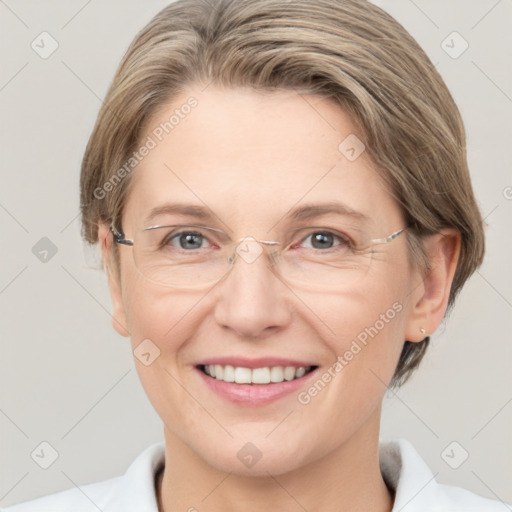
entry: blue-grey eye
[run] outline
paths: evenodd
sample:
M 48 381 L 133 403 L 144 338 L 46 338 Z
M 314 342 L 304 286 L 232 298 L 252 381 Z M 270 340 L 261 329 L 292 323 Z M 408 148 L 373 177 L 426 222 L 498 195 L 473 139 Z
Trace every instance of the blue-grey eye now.
M 340 237 L 330 232 L 326 231 L 318 231 L 312 233 L 305 238 L 304 239 L 301 244 L 302 246 L 307 248 L 322 249 L 329 249 L 339 245 L 347 244 L 347 241 Z
M 312 247 L 320 249 L 326 248 L 330 248 L 334 245 L 334 241 L 335 237 L 332 233 L 323 233 L 319 232 L 311 235 L 311 243 Z
M 197 232 L 189 232 L 182 232 L 175 235 L 169 240 L 169 244 L 176 246 L 176 241 L 181 249 L 197 249 L 201 248 L 206 240 L 201 233 Z

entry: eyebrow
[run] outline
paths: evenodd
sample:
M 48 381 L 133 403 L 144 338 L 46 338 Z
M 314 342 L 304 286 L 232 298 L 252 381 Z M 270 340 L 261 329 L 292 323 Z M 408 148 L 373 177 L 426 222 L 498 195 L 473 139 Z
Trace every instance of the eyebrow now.
M 295 221 L 300 221 L 318 217 L 329 214 L 336 214 L 352 218 L 361 221 L 368 221 L 369 217 L 361 212 L 353 209 L 350 207 L 341 203 L 333 202 L 327 202 L 329 203 L 315 204 L 307 204 L 293 209 L 283 218 Z
M 175 214 L 202 219 L 210 219 L 214 216 L 207 208 L 197 205 L 178 203 L 167 203 L 153 208 L 145 219 L 145 222 L 149 222 L 158 215 L 171 214 Z
M 317 204 L 307 204 L 291 209 L 278 223 L 284 220 L 289 221 L 302 221 L 323 216 L 329 214 L 336 214 L 351 218 L 363 222 L 368 221 L 369 217 L 361 212 L 341 203 L 332 202 Z M 217 216 L 209 209 L 203 206 L 181 203 L 167 203 L 160 206 L 154 207 L 145 219 L 146 224 L 158 215 L 171 214 L 176 214 L 203 220 L 210 220 Z

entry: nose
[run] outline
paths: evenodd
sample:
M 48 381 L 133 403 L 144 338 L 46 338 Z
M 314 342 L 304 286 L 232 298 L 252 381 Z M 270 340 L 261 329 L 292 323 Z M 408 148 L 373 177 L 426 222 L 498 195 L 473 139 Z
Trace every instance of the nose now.
M 217 288 L 217 297 L 215 309 L 215 318 L 218 324 L 231 330 L 241 337 L 250 338 L 261 338 L 286 327 L 291 322 L 291 304 L 288 298 L 290 291 L 287 287 L 274 273 L 270 268 L 269 259 L 265 253 L 262 244 L 250 237 L 241 241 L 236 249 L 235 260 L 230 272 Z

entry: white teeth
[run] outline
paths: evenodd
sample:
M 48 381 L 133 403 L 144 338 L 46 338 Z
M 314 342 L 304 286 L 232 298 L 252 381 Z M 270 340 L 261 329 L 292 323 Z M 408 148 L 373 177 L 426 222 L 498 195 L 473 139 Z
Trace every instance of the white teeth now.
M 295 375 L 296 378 L 299 378 L 306 374 L 306 368 L 304 367 L 300 367 L 298 368 L 297 369 Z
M 256 368 L 252 369 L 243 367 L 234 367 L 230 365 L 225 366 L 216 364 L 217 365 L 205 365 L 204 368 L 205 373 L 218 380 L 222 380 L 226 382 L 234 382 L 238 384 L 258 384 L 279 383 L 285 381 L 290 381 L 304 376 L 312 367 L 298 367 L 288 366 L 284 367 L 280 366 Z
M 293 367 L 287 366 L 284 370 L 284 379 L 288 381 L 293 380 L 295 377 L 295 370 L 297 370 Z
M 270 370 L 270 381 L 276 383 L 282 382 L 284 379 L 283 368 L 278 366 L 276 367 L 272 367 Z
M 226 382 L 234 382 L 235 380 L 235 372 L 234 367 L 230 365 L 226 365 L 224 368 L 223 379 Z
M 266 384 L 270 383 L 270 370 L 267 366 L 263 368 L 257 368 L 252 370 L 252 382 L 256 384 Z
M 235 370 L 235 382 L 238 384 L 251 383 L 252 379 L 252 373 L 251 369 L 242 367 L 236 367 Z
M 220 365 L 216 365 L 214 366 L 215 370 L 215 375 L 214 376 L 218 379 L 222 380 L 223 378 L 224 371 L 222 366 Z

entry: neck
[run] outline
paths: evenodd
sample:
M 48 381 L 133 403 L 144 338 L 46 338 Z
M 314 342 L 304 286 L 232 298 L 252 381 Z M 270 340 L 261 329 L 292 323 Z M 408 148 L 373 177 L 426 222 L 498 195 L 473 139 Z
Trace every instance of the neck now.
M 360 510 L 371 510 L 375 512 L 391 512 L 393 505 L 393 494 L 385 484 L 379 467 L 378 448 L 378 430 L 380 414 L 343 444 L 325 456 L 306 465 L 283 474 L 265 477 L 248 477 L 220 471 L 205 462 L 194 453 L 169 431 L 165 428 L 165 468 L 159 476 L 157 484 L 159 512 L 191 511 L 208 512 L 230 512 L 272 510 L 314 510 L 320 512 L 334 512 Z

